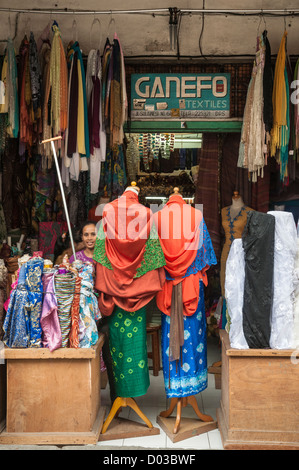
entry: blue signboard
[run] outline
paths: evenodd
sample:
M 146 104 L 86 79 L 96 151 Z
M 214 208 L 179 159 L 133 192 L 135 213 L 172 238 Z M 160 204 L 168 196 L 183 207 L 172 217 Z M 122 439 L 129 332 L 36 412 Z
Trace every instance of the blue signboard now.
M 215 74 L 210 74 L 206 73 L 200 74 L 131 74 L 131 120 L 144 120 L 203 119 L 222 119 L 230 117 L 230 74 L 223 73 Z

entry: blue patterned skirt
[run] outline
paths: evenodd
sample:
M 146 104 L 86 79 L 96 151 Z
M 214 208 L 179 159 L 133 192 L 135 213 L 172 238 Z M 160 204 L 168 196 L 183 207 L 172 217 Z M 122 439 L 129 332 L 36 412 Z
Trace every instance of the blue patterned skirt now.
M 207 356 L 206 325 L 204 295 L 204 289 L 202 281 L 200 281 L 200 296 L 196 312 L 191 316 L 184 316 L 184 344 L 182 348 L 182 360 L 169 362 L 169 343 L 170 317 L 162 313 L 162 328 L 161 332 L 162 354 L 162 360 L 165 389 L 167 398 L 188 396 L 197 394 L 204 390 L 207 386 Z

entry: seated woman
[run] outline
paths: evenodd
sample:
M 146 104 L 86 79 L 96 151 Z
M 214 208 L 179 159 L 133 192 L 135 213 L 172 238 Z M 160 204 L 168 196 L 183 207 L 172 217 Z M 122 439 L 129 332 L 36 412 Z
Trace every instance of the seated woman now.
M 76 251 L 76 259 L 80 260 L 84 262 L 93 262 L 93 256 L 95 244 L 97 236 L 97 230 L 95 222 L 88 221 L 83 224 L 79 234 L 83 244 L 83 249 Z M 70 263 L 74 262 L 74 256 L 72 255 L 69 259 Z

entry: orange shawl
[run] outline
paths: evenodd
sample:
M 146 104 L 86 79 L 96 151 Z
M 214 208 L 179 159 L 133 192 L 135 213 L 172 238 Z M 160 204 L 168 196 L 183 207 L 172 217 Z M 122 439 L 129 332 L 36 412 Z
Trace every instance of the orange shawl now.
M 159 237 L 165 258 L 166 264 L 165 268 L 173 280 L 167 280 L 163 286 L 162 291 L 158 292 L 156 299 L 157 305 L 160 310 L 167 315 L 170 315 L 173 286 L 182 282 L 183 314 L 189 316 L 194 314 L 198 305 L 199 291 L 199 281 L 202 277 L 206 283 L 206 278 L 205 274 L 200 272 L 191 275 L 183 279 L 185 273 L 196 257 L 199 246 L 200 236 L 200 227 L 202 219 L 202 212 L 189 205 L 178 195 L 173 195 L 162 210 L 155 214 L 155 219 Z

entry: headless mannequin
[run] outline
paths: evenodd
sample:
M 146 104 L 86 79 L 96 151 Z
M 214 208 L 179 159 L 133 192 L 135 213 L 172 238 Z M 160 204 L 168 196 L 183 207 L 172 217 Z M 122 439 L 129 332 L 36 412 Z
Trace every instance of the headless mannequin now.
M 175 397 L 171 398 L 170 405 L 168 409 L 160 413 L 161 417 L 167 418 L 171 415 L 177 405 L 177 411 L 176 418 L 173 430 L 174 435 L 178 432 L 180 425 L 182 408 L 186 407 L 188 404 L 191 405 L 196 414 L 201 421 L 206 422 L 211 422 L 214 420 L 211 416 L 203 414 L 199 409 L 195 395 L 188 395 L 190 396 L 179 397 Z M 179 188 L 175 187 L 173 191 L 174 191 L 170 196 L 170 197 L 175 195 L 183 197 L 179 192 Z
M 237 216 L 244 204 L 242 197 L 239 195 L 238 191 L 234 191 L 232 198 L 232 204 L 230 207 L 230 215 L 231 219 L 233 219 Z
M 101 433 L 104 434 L 107 430 L 114 417 L 117 417 L 122 410 L 122 408 L 128 406 L 132 408 L 137 414 L 146 424 L 149 428 L 153 428 L 153 426 L 149 419 L 146 417 L 137 404 L 134 398 L 130 397 L 117 397 L 114 401 L 111 409 L 104 423 Z M 132 182 L 130 187 L 126 188 L 125 192 L 126 191 L 132 191 L 138 195 L 140 190 L 140 189 L 135 182 Z

